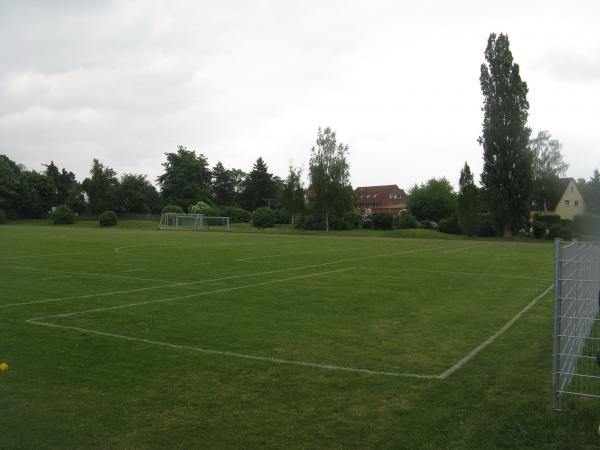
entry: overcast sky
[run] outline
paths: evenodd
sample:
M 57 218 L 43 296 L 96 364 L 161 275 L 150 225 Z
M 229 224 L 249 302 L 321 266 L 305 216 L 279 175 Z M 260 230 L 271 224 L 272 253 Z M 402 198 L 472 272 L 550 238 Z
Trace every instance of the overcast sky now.
M 594 167 L 600 167 L 600 1 L 593 1 L 328 1 L 76 1 L 0 1 L 0 152 L 30 169 L 41 170 L 49 160 L 76 173 L 79 179 L 87 176 L 93 157 L 120 173 L 146 173 L 153 182 L 161 172 L 165 154 L 182 145 L 206 155 L 212 167 L 217 162 L 248 171 L 259 155 L 264 158 L 272 172 L 285 178 L 289 162 L 306 167 L 318 127 L 332 126 L 340 141 L 350 146 L 352 185 L 397 184 L 404 189 L 433 177 L 445 176 L 455 185 L 465 160 L 480 177 L 483 150 L 477 143 L 482 121 L 479 75 L 489 32 L 508 33 L 512 52 L 529 87 L 530 125 L 534 132 L 546 129 L 563 143 L 563 152 L 570 167 L 568 176 L 589 178 Z

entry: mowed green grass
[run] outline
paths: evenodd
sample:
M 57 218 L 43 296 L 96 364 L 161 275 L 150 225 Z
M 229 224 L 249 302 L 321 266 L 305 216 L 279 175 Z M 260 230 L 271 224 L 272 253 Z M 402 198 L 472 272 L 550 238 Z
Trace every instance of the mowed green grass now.
M 596 432 L 599 406 L 596 402 L 566 402 L 566 412 L 549 411 L 551 336 L 551 294 L 547 294 L 510 329 L 446 379 L 437 378 L 472 351 L 550 286 L 552 277 L 552 245 L 485 241 L 384 239 L 365 236 L 195 232 L 162 232 L 146 226 L 113 228 L 10 225 L 0 227 L 0 360 L 10 364 L 10 370 L 0 375 L 0 448 L 573 448 L 600 445 Z

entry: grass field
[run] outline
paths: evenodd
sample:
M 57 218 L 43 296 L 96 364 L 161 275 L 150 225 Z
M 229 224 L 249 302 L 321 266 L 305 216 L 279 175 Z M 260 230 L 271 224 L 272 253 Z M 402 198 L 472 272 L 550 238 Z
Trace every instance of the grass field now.
M 0 375 L 0 448 L 597 448 L 598 403 L 588 401 L 566 402 L 566 410 L 556 414 L 549 409 L 551 334 L 552 248 L 549 244 L 465 240 L 387 239 L 371 235 L 184 232 L 157 232 L 154 224 L 139 226 L 134 223 L 116 228 L 10 225 L 0 226 L 0 360 L 10 364 L 10 370 Z

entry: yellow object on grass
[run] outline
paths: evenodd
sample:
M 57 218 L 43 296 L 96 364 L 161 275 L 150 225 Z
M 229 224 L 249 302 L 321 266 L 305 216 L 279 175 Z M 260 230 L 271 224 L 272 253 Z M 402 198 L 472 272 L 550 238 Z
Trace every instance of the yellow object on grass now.
M 1 363 L 0 364 L 0 373 L 3 372 L 7 371 L 9 367 L 7 363 L 3 362 Z

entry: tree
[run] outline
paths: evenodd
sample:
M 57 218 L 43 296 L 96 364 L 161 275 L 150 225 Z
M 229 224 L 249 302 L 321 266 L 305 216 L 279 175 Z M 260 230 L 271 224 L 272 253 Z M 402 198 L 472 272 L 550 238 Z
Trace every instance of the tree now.
M 117 188 L 118 206 L 118 211 L 126 213 L 142 213 L 157 212 L 160 210 L 159 195 L 155 187 L 147 180 L 146 175 L 140 174 L 123 174 Z
M 470 236 L 476 235 L 479 230 L 479 214 L 480 210 L 479 201 L 479 188 L 475 185 L 473 175 L 468 164 L 466 162 L 460 173 L 459 186 L 459 192 L 457 198 L 457 211 L 459 224 L 464 233 Z
M 539 132 L 537 136 L 530 141 L 530 149 L 532 153 L 533 163 L 533 191 L 532 196 L 534 208 L 543 207 L 544 212 L 548 212 L 548 204 L 556 204 L 559 200 L 562 194 L 561 189 L 560 177 L 565 175 L 569 165 L 564 162 L 561 151 L 562 145 L 557 139 L 553 139 L 549 132 L 544 130 Z
M 271 202 L 274 200 L 275 192 L 275 187 L 273 179 L 273 175 L 268 172 L 268 166 L 260 156 L 254 165 L 252 170 L 245 179 L 244 188 L 241 197 L 241 201 L 242 205 L 245 209 L 252 210 L 265 206 L 271 206 Z
M 163 165 L 165 172 L 157 178 L 164 204 L 176 204 L 187 210 L 189 206 L 200 201 L 210 202 L 210 182 L 211 176 L 206 157 L 202 154 L 196 155 L 196 151 L 189 151 L 186 147 L 179 145 L 176 153 L 165 153 L 167 160 Z
M 600 170 L 595 169 L 589 181 L 582 179 L 577 180 L 578 188 L 584 199 L 586 206 L 586 211 L 590 213 L 600 214 Z
M 69 172 L 65 169 L 59 170 L 52 160 L 49 164 L 45 164 L 46 169 L 44 174 L 51 179 L 56 189 L 53 205 L 64 204 L 69 196 L 71 191 L 77 184 L 76 178 L 74 172 Z
M 229 171 L 225 169 L 221 162 L 218 162 L 212 170 L 212 182 L 211 187 L 213 199 L 216 205 L 231 206 L 235 204 L 235 195 L 236 197 L 234 182 Z
M 325 230 L 329 231 L 330 215 L 342 216 L 352 211 L 354 194 L 350 181 L 349 166 L 347 159 L 349 147 L 341 143 L 337 144 L 336 133 L 328 127 L 323 130 L 319 129 L 315 147 L 311 147 L 311 155 L 309 168 L 310 176 L 310 188 L 312 192 L 311 205 L 313 210 L 325 223 Z
M 34 171 L 23 171 L 18 189 L 19 195 L 19 200 L 16 208 L 21 216 L 35 218 L 45 217 L 50 211 L 54 203 L 55 195 L 55 187 L 51 179 L 45 175 Z
M 23 168 L 11 160 L 5 155 L 0 155 L 0 210 L 11 211 L 16 211 L 19 203 L 19 186 L 20 186 Z
M 305 208 L 304 187 L 301 179 L 302 173 L 302 168 L 294 168 L 291 164 L 289 168 L 289 173 L 285 181 L 283 189 L 281 194 L 280 201 L 282 208 L 286 210 L 291 216 L 291 222 L 294 226 L 294 216 L 302 213 Z
M 528 85 L 521 80 L 519 67 L 513 60 L 507 35 L 491 33 L 489 37 L 485 55 L 486 63 L 481 65 L 480 83 L 484 99 L 484 115 L 482 136 L 478 140 L 484 151 L 484 164 L 481 181 L 486 193 L 489 209 L 499 228 L 504 231 L 504 236 L 511 236 L 527 220 L 532 184 L 532 156 L 528 148 L 530 132 L 527 123 L 529 104 L 527 100 Z
M 415 217 L 418 221 L 427 220 L 431 220 L 437 222 L 452 215 L 456 208 L 456 195 L 450 182 L 445 178 L 437 179 L 433 178 L 420 185 L 414 185 L 409 191 L 407 206 L 409 210 Z
M 97 159 L 93 159 L 92 167 L 90 171 L 91 177 L 85 179 L 82 183 L 82 188 L 87 194 L 89 201 L 89 206 L 90 210 L 93 214 L 98 215 L 104 211 L 117 209 L 118 203 L 117 193 L 118 181 L 116 174 L 114 170 L 101 164 Z

